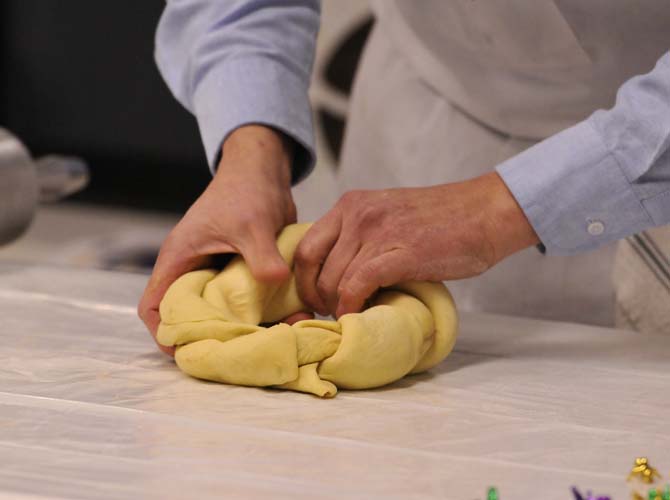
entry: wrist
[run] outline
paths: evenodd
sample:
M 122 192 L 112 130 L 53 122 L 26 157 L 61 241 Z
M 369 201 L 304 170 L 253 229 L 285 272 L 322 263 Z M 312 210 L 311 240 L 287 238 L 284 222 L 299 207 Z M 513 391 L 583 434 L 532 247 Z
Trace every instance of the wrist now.
M 479 183 L 486 194 L 484 201 L 485 205 L 483 222 L 484 226 L 484 232 L 494 251 L 496 262 L 516 252 L 539 243 L 539 238 L 522 209 L 505 183 L 497 173 L 491 172 L 474 180 Z
M 267 126 L 259 125 L 245 125 L 235 130 L 227 137 L 222 146 L 222 154 L 215 178 L 222 176 L 234 169 L 243 171 L 248 174 L 260 174 L 267 177 L 269 181 L 290 187 L 291 173 L 294 151 L 294 144 L 293 140 L 281 132 Z

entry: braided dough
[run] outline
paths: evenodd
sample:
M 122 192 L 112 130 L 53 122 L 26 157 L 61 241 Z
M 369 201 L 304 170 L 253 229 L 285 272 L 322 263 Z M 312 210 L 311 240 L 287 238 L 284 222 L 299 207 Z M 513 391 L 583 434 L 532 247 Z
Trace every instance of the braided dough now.
M 237 256 L 222 271 L 204 270 L 186 273 L 170 287 L 160 305 L 161 321 L 156 339 L 164 346 L 177 346 L 175 360 L 180 369 L 193 377 L 231 384 L 250 386 L 270 386 L 310 393 L 323 397 L 334 397 L 338 388 L 361 389 L 377 387 L 396 381 L 409 373 L 423 372 L 441 362 L 453 348 L 457 331 L 457 315 L 451 295 L 442 283 L 409 282 L 381 290 L 362 313 L 344 315 L 336 321 L 322 320 L 301 321 L 291 326 L 281 323 L 268 327 L 258 325 L 277 322 L 305 308 L 298 295 L 294 277 L 282 284 L 262 284 L 255 281 L 243 259 Z M 287 226 L 278 238 L 278 249 L 291 268 L 294 253 L 309 224 Z

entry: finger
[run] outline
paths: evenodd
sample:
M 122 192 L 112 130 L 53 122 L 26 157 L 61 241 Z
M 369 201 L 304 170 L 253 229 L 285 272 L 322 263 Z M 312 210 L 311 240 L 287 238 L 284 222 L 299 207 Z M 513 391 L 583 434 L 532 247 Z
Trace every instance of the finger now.
M 327 315 L 328 311 L 317 290 L 317 281 L 322 264 L 325 260 L 338 239 L 341 227 L 341 219 L 338 211 L 333 209 L 309 229 L 296 249 L 295 258 L 295 273 L 297 286 L 300 297 L 307 306 L 323 315 Z
M 190 265 L 187 264 L 175 265 L 166 264 L 164 269 L 158 262 L 138 306 L 138 314 L 144 323 L 154 339 L 160 350 L 170 355 L 174 355 L 174 348 L 163 346 L 157 342 L 156 337 L 157 332 L 160 322 L 160 316 L 159 309 L 160 303 L 171 283 L 184 273 L 196 268 L 196 264 Z
M 276 242 L 276 236 L 274 232 L 269 226 L 264 224 L 256 226 L 250 231 L 246 240 L 240 243 L 240 251 L 244 258 L 254 278 L 261 282 L 272 282 L 283 281 L 289 277 L 290 273 L 290 269 L 279 252 Z
M 386 287 L 413 279 L 412 272 L 413 266 L 409 265 L 406 252 L 401 250 L 393 250 L 369 259 L 359 259 L 355 268 L 347 270 L 339 287 L 339 299 L 335 315 L 339 317 L 345 314 L 359 312 L 364 305 L 366 300 L 372 296 L 380 287 Z
M 291 315 L 284 319 L 283 322 L 292 325 L 297 322 L 305 320 L 314 319 L 314 314 L 310 313 L 303 312 L 299 312 Z
M 380 255 L 380 251 L 373 245 L 368 244 L 362 246 L 354 257 L 350 262 L 342 276 L 338 284 L 337 289 L 338 302 L 337 302 L 335 310 L 335 317 L 339 317 L 337 313 L 338 312 L 337 307 L 341 301 L 341 297 L 346 285 L 356 273 L 358 269 L 359 269 L 368 262 L 373 260 Z
M 156 335 L 160 322 L 160 315 L 158 309 L 148 305 L 153 299 L 153 297 L 144 295 L 142 298 L 138 307 L 138 314 L 151 334 L 159 349 L 165 353 L 170 355 L 174 355 L 174 350 L 157 342 Z
M 335 314 L 338 301 L 338 286 L 346 270 L 358 253 L 360 249 L 360 242 L 344 230 L 340 234 L 336 243 L 328 255 L 321 269 L 317 279 L 316 288 L 323 303 L 331 314 Z
M 159 349 L 166 354 L 173 356 L 175 351 L 174 347 L 161 345 L 156 339 L 156 335 L 160 322 L 160 316 L 157 304 L 155 307 L 151 304 L 157 299 L 160 304 L 160 298 L 156 299 L 151 292 L 145 292 L 138 306 L 138 314 L 146 326 Z
M 196 255 L 183 249 L 183 245 L 176 245 L 167 240 L 161 249 L 150 278 L 138 306 L 138 314 L 155 340 L 158 327 L 160 322 L 159 305 L 169 286 L 178 278 L 187 272 L 206 266 L 209 260 L 209 256 Z M 231 246 L 221 244 L 217 249 L 223 252 L 235 251 Z M 158 344 L 161 350 L 169 354 L 173 354 L 174 350 Z

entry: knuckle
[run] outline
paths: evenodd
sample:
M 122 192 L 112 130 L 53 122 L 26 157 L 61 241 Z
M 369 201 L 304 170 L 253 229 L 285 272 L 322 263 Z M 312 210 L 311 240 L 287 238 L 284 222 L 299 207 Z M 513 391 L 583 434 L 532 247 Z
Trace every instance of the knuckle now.
M 386 205 L 379 200 L 376 196 L 372 195 L 367 191 L 349 191 L 342 196 L 339 203 L 339 207 L 346 215 L 347 221 L 360 229 L 369 229 L 374 228 L 376 232 L 385 225 L 387 217 L 385 217 L 387 210 Z
M 307 258 L 303 250 L 299 247 L 296 251 L 294 255 L 294 261 L 297 266 L 304 266 L 307 262 L 306 258 Z M 298 280 L 300 280 L 300 275 L 298 275 Z
M 310 245 L 301 243 L 296 250 L 294 257 L 294 260 L 300 265 L 307 266 L 312 264 L 316 264 L 317 259 L 316 258 L 315 253 Z
M 359 208 L 358 213 L 358 218 L 362 223 L 373 224 L 377 227 L 387 230 L 390 229 L 381 224 L 380 226 L 380 222 L 383 218 L 384 211 L 382 207 L 375 203 L 370 202 L 362 204 Z

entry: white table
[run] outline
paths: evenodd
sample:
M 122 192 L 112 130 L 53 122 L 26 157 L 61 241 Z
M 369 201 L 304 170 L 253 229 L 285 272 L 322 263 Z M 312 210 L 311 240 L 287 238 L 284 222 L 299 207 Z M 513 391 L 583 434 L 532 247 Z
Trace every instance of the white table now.
M 502 500 L 571 499 L 569 488 L 573 484 L 621 499 L 629 498 L 625 477 L 636 455 L 648 455 L 665 476 L 670 472 L 670 338 L 575 325 L 487 315 L 464 315 L 456 351 L 430 374 L 411 377 L 384 389 L 360 392 L 341 392 L 332 401 L 290 392 L 226 386 L 189 379 L 156 350 L 135 314 L 135 304 L 144 284 L 144 277 L 115 273 L 2 266 L 0 272 L 0 495 L 12 498 L 306 498 L 445 498 L 457 500 L 484 499 L 488 485 L 498 486 Z

